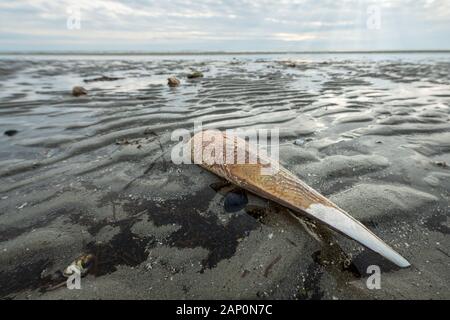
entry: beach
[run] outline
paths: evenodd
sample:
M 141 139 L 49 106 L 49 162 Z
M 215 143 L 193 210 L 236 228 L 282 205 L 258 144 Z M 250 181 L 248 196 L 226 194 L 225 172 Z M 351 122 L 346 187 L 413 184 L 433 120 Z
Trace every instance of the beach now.
M 450 267 L 450 53 L 422 53 L 181 55 L 0 55 L 0 283 L 0 298 L 7 299 L 450 299 Z M 171 162 L 172 132 L 177 129 L 193 130 L 196 120 L 208 129 L 280 129 L 279 157 L 281 164 L 363 223 L 410 262 L 411 268 L 401 269 L 357 243 L 306 218 L 302 221 L 293 220 L 286 208 L 239 189 L 196 165 Z M 62 280 L 56 275 L 80 255 L 88 252 L 96 257 L 95 267 L 81 280 L 82 290 L 68 290 L 65 286 L 55 287 Z M 373 290 L 367 287 L 368 266 L 380 266 L 382 287 Z M 245 195 L 247 202 L 237 210 L 230 210 L 224 203 L 230 194 Z M 88 95 L 72 96 L 73 86 L 83 86 Z M 167 86 L 167 78 L 176 76 L 182 82 L 176 87 Z M 202 71 L 203 77 L 187 79 L 193 71 Z

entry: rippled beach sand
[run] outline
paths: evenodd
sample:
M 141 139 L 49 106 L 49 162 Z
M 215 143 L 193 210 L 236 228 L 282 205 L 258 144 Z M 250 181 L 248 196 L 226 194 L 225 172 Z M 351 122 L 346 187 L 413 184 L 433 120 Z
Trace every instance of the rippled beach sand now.
M 164 299 L 168 298 L 281 299 L 450 299 L 449 199 L 450 182 L 450 54 L 318 55 L 205 56 L 0 56 L 0 298 L 67 299 L 111 298 Z M 192 129 L 195 120 L 202 121 L 205 128 L 280 128 L 280 161 L 289 169 L 362 222 L 411 262 L 412 268 L 400 269 L 354 242 L 306 219 L 301 223 L 292 219 L 284 208 L 237 189 L 195 165 L 174 165 L 170 159 L 172 131 L 178 128 Z M 82 281 L 82 291 L 56 286 L 60 281 L 56 274 L 82 253 L 92 253 L 98 258 L 95 267 Z M 379 265 L 381 269 L 381 290 L 369 290 L 366 286 L 368 265 Z M 78 84 L 88 89 L 88 96 L 73 97 L 70 90 Z M 166 85 L 169 76 L 180 78 L 181 86 L 172 88 Z M 202 71 L 205 77 L 191 80 L 186 76 L 194 70 Z M 103 76 L 119 78 L 112 81 L 88 81 Z M 232 206 L 240 198 L 248 199 L 242 206 Z

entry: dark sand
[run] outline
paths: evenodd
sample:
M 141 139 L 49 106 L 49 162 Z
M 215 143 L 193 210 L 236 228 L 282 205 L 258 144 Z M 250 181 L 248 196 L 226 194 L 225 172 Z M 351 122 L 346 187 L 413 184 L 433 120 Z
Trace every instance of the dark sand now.
M 450 55 L 427 54 L 378 56 L 369 55 L 261 56 L 138 57 L 2 57 L 0 63 L 0 298 L 31 299 L 117 299 L 214 298 L 337 299 L 450 299 L 450 268 L 449 213 L 450 163 Z M 284 165 L 361 221 L 412 263 L 411 268 L 401 270 L 358 244 L 306 220 L 301 224 L 290 218 L 285 209 L 249 194 L 247 206 L 236 212 L 226 212 L 223 200 L 233 188 L 195 165 L 175 165 L 170 161 L 171 133 L 176 128 L 192 129 L 194 119 L 220 129 L 242 127 L 281 128 L 280 159 Z M 50 276 L 84 252 L 91 252 L 99 258 L 95 270 L 82 280 L 82 290 L 43 290 L 56 282 Z M 380 265 L 382 273 L 381 290 L 370 290 L 365 286 L 367 265 Z M 71 88 L 80 84 L 89 91 L 89 96 L 71 97 Z M 181 87 L 168 88 L 166 79 L 173 74 L 182 80 Z M 206 77 L 193 80 L 185 79 L 192 70 L 202 71 Z M 82 82 L 103 75 L 120 79 L 113 81 Z M 14 135 L 2 134 L 9 130 L 18 130 Z

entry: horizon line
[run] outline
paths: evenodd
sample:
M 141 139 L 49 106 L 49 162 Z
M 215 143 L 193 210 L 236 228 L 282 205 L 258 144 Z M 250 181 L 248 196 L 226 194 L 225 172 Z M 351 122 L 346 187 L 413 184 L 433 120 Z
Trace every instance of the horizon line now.
M 151 55 L 149 56 L 156 55 L 240 55 L 263 54 L 365 54 L 388 53 L 450 53 L 450 49 L 415 49 L 411 50 L 319 50 L 297 51 L 219 51 L 221 50 L 209 51 L 180 50 L 174 51 L 156 51 L 134 50 L 129 51 L 117 50 L 107 50 L 103 51 L 97 50 L 51 50 L 47 51 L 45 50 L 9 51 L 0 51 L 0 55 Z

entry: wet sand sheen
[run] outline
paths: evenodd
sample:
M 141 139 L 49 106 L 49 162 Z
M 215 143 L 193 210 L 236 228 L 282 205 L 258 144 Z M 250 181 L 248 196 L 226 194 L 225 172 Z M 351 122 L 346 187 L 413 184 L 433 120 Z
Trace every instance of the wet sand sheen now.
M 329 57 L 323 56 L 291 64 L 283 63 L 287 56 L 187 58 L 102 60 L 30 59 L 0 60 L 1 93 L 0 116 L 3 131 L 17 130 L 17 135 L 0 135 L 0 297 L 67 298 L 302 298 L 450 298 L 448 287 L 448 206 L 450 171 L 444 164 L 450 163 L 449 133 L 450 57 L 426 56 L 376 59 L 358 56 Z M 307 220 L 300 224 L 292 221 L 285 209 L 249 194 L 247 203 L 237 212 L 227 212 L 223 206 L 231 187 L 216 188 L 217 178 L 193 166 L 177 166 L 170 162 L 171 132 L 177 128 L 192 129 L 193 120 L 201 120 L 206 128 L 281 128 L 280 160 L 287 168 L 366 224 L 396 250 L 401 251 L 413 266 L 410 270 L 399 270 L 343 238 Z M 62 289 L 42 293 L 55 271 L 64 269 L 79 253 L 92 250 L 100 259 L 97 277 L 90 275 L 83 279 L 87 287 L 82 294 Z M 383 274 L 383 289 L 376 292 L 365 289 L 366 268 L 371 264 L 380 264 Z M 81 84 L 89 91 L 88 95 L 76 98 L 70 95 L 71 87 Z M 165 80 L 173 74 L 182 80 L 180 87 L 168 88 Z M 192 69 L 203 71 L 204 78 L 192 80 L 185 78 Z M 103 75 L 120 78 L 115 81 L 82 82 Z M 125 288 L 120 294 L 110 289 L 117 285 Z

